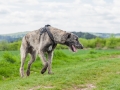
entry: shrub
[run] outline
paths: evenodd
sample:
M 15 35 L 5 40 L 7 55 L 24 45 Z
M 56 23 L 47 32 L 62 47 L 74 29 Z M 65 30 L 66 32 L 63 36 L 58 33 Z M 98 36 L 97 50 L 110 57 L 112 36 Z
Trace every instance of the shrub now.
M 85 47 L 83 48 L 88 48 L 89 47 L 88 40 L 83 38 L 80 38 L 79 41 L 81 43 L 83 43 L 81 44 Z
M 67 57 L 67 55 L 61 51 L 59 50 L 60 51 L 56 50 L 54 53 L 54 58 L 57 59 L 63 58 Z
M 105 47 L 106 40 L 102 38 L 96 38 L 95 41 L 95 47 L 97 48 L 101 48 Z
M 95 41 L 96 43 L 95 39 L 92 39 L 88 40 L 88 47 L 91 48 L 95 48 Z
M 56 48 L 57 49 L 67 49 L 68 47 L 67 46 L 58 44 Z
M 111 37 L 111 38 L 106 39 L 106 47 L 111 48 L 115 48 L 117 45 L 117 41 L 115 37 Z
M 3 55 L 3 59 L 8 62 L 13 63 L 17 62 L 16 61 L 16 58 L 14 56 L 7 52 L 6 51 Z
M 21 41 L 16 41 L 12 43 L 9 43 L 9 50 L 19 50 L 20 49 Z
M 98 37 L 93 39 L 89 39 L 79 38 L 79 41 L 82 45 L 83 43 L 84 48 L 95 48 L 100 49 L 105 48 L 103 49 L 107 48 L 105 49 L 109 48 L 113 48 L 120 49 L 120 38 L 116 38 L 113 36 L 109 37 L 111 38 L 98 38 Z M 1 41 L 0 44 L 0 50 L 4 51 L 7 50 L 19 50 L 20 49 L 21 41 L 21 40 L 17 41 L 14 42 L 10 43 L 9 43 L 5 41 Z M 69 48 L 65 45 L 58 44 L 56 48 L 57 49 L 67 49 Z
M 6 41 L 1 41 L 0 44 L 0 50 L 3 51 L 8 50 L 8 42 Z

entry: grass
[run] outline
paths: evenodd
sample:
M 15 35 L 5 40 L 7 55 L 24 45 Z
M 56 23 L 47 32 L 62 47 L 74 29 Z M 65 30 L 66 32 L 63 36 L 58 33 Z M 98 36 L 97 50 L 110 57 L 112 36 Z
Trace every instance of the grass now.
M 0 90 L 82 90 L 91 90 L 120 90 L 120 58 L 120 51 L 118 50 L 80 50 L 76 53 L 73 53 L 67 50 L 56 50 L 54 54 L 52 69 L 54 73 L 53 75 L 48 75 L 47 72 L 43 75 L 39 73 L 42 67 L 41 61 L 40 61 L 38 57 L 37 59 L 33 64 L 31 68 L 31 75 L 28 77 L 20 78 L 19 74 L 20 58 L 19 51 L 0 52 Z M 26 71 L 27 63 L 29 60 L 29 58 L 28 56 L 25 65 L 25 69 Z M 8 61 L 7 58 L 3 56 L 6 55 L 7 52 Z M 15 60 L 15 62 L 8 62 L 12 60 Z

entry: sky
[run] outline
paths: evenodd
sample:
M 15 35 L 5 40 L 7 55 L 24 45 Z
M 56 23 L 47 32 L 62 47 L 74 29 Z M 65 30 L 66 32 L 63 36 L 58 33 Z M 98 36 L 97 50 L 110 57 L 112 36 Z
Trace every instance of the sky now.
M 32 31 L 45 26 L 43 25 L 49 24 L 54 27 L 70 32 L 73 31 L 80 32 L 90 32 L 109 33 L 120 33 L 120 0 L 0 0 L 0 34 L 16 33 L 17 32 Z

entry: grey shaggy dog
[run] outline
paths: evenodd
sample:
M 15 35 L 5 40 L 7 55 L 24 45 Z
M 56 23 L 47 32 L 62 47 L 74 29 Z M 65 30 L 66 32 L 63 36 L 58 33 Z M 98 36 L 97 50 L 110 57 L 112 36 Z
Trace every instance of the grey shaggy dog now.
M 26 57 L 28 53 L 30 54 L 31 58 L 28 64 L 27 72 L 26 73 L 28 77 L 30 74 L 30 70 L 31 64 L 35 61 L 37 54 L 41 58 L 43 65 L 43 69 L 42 67 L 41 74 L 43 74 L 48 68 L 48 74 L 52 74 L 51 68 L 51 64 L 53 56 L 53 52 L 57 44 L 61 44 L 66 45 L 74 52 L 76 52 L 78 48 L 79 49 L 83 49 L 83 47 L 78 40 L 78 37 L 72 33 L 67 32 L 56 28 L 49 25 L 47 25 L 44 27 L 39 29 L 28 33 L 23 37 L 20 49 L 21 57 L 21 59 L 20 74 L 22 78 L 24 75 L 24 65 Z M 49 54 L 48 55 L 48 61 L 47 58 L 45 57 L 45 53 Z

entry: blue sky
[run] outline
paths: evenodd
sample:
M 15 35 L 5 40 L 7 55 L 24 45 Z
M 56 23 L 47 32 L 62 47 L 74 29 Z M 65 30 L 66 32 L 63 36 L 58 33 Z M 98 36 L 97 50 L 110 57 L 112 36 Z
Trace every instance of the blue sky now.
M 4 34 L 11 33 L 19 32 L 30 31 L 38 29 L 42 27 L 46 24 L 49 24 L 60 29 L 61 29 L 69 32 L 74 31 L 80 32 L 78 31 L 87 32 L 94 32 L 113 33 L 120 33 L 120 0 L 0 0 L 0 34 Z

